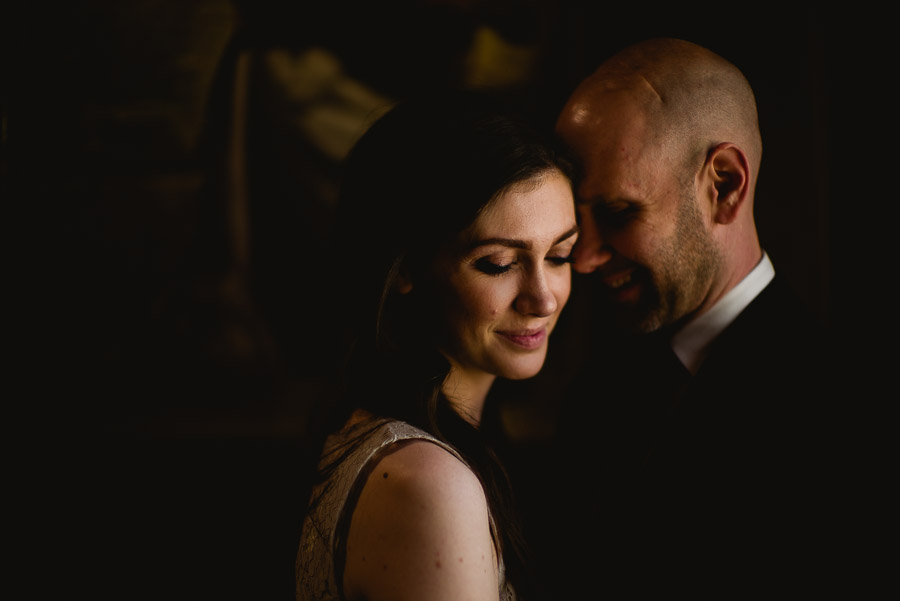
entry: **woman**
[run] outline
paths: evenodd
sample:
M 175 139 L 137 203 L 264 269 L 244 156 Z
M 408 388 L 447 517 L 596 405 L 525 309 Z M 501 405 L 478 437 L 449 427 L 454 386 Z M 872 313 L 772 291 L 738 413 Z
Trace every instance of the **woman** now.
M 534 376 L 543 365 L 549 336 L 570 293 L 570 255 L 577 236 L 569 163 L 545 139 L 477 94 L 462 93 L 400 104 L 375 123 L 348 156 L 338 223 L 343 247 L 339 265 L 345 268 L 344 311 L 352 345 L 343 400 L 327 426 L 335 431 L 325 443 L 298 554 L 297 567 L 298 599 L 513 599 L 523 579 L 523 551 L 504 471 L 477 430 L 486 398 L 496 377 L 519 379 Z

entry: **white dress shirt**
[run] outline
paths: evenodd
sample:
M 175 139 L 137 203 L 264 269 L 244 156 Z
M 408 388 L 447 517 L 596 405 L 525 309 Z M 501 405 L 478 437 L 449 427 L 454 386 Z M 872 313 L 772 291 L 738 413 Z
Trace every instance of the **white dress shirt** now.
M 707 355 L 709 347 L 713 340 L 731 324 L 734 320 L 774 278 L 775 273 L 774 268 L 767 254 L 763 252 L 762 258 L 755 268 L 740 282 L 723 296 L 714 306 L 688 323 L 672 337 L 671 343 L 675 353 L 691 374 L 696 374 Z

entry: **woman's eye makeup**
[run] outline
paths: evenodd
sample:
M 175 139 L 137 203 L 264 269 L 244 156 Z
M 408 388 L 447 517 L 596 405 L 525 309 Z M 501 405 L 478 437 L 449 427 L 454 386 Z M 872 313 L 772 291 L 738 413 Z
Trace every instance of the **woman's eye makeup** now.
M 574 258 L 570 253 L 563 256 L 549 256 L 545 259 L 552 264 L 558 266 L 562 266 L 568 264 L 574 263 Z
M 489 275 L 500 275 L 509 271 L 516 263 L 515 261 L 505 262 L 499 262 L 487 257 L 483 257 L 473 262 L 475 269 Z
M 489 275 L 501 275 L 510 271 L 519 262 L 515 260 L 506 260 L 494 259 L 490 257 L 482 257 L 472 263 L 477 270 Z M 545 256 L 545 260 L 553 266 L 562 266 L 573 263 L 574 259 L 570 253 L 562 255 Z

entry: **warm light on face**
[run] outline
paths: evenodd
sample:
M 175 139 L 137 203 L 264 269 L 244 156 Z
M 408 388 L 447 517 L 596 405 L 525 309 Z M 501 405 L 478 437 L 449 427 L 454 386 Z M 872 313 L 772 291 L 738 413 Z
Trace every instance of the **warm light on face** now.
M 447 274 L 444 304 L 444 322 L 447 327 L 440 348 L 458 373 L 476 376 L 487 374 L 514 379 L 531 377 L 541 369 L 547 352 L 547 341 L 570 294 L 571 282 L 570 256 L 577 237 L 577 228 L 570 182 L 558 172 L 549 172 L 539 180 L 520 185 L 495 199 L 463 236 L 462 247 L 458 252 L 441 260 L 438 269 Z
M 697 309 L 707 293 L 716 268 L 717 254 L 696 203 L 695 191 L 674 165 L 673 157 L 652 140 L 644 115 L 628 96 L 608 98 L 603 112 L 597 109 L 596 120 L 588 122 L 567 115 L 559 122 L 558 131 L 577 155 L 582 168 L 582 177 L 578 184 L 578 206 L 583 232 L 574 253 L 576 271 L 592 275 L 600 291 L 612 301 L 618 324 L 637 331 L 648 332 L 674 322 Z

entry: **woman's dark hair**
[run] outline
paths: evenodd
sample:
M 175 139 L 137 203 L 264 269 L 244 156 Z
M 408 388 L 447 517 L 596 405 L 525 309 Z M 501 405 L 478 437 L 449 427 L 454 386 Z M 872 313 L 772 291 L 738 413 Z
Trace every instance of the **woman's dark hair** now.
M 552 170 L 572 178 L 571 164 L 554 144 L 501 100 L 479 92 L 457 91 L 403 101 L 374 123 L 346 159 L 336 225 L 341 286 L 338 290 L 349 351 L 340 403 L 331 414 L 326 428 L 339 429 L 354 409 L 362 408 L 377 416 L 402 420 L 421 428 L 456 448 L 480 478 L 497 528 L 509 580 L 521 591 L 524 565 L 524 548 L 507 475 L 479 431 L 454 411 L 441 389 L 451 367 L 436 347 L 436 307 L 440 302 L 432 285 L 431 266 L 436 256 L 478 217 L 491 200 L 514 185 L 534 179 Z M 414 283 L 410 293 L 401 294 L 396 291 L 399 277 Z

